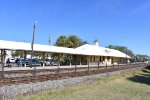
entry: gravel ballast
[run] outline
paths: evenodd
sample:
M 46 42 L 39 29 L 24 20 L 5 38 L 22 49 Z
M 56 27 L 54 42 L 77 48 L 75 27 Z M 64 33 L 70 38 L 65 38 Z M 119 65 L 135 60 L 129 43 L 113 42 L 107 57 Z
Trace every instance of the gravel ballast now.
M 59 80 L 55 80 L 51 81 L 52 80 L 41 82 L 33 83 L 25 84 L 13 85 L 0 87 L 0 100 L 5 98 L 9 98 L 22 94 L 26 94 L 40 91 L 45 90 L 56 88 L 64 87 L 64 86 L 76 84 L 90 80 L 93 80 L 99 78 L 103 78 L 119 74 L 125 73 L 131 71 L 129 70 L 133 70 L 142 69 L 144 67 L 138 67 L 140 68 L 135 68 L 123 70 L 111 72 L 98 74 L 94 75 L 86 76 L 78 77 L 63 79 Z

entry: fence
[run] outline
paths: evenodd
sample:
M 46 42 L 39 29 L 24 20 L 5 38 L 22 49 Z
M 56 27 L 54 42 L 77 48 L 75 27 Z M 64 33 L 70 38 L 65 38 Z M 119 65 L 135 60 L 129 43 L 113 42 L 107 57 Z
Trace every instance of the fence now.
M 4 77 L 1 77 L 0 80 L 0 86 L 7 85 L 23 83 L 37 82 L 41 81 L 52 80 L 56 80 L 64 78 L 78 77 L 82 76 L 91 75 L 102 73 L 104 73 L 116 71 L 121 70 L 134 68 L 141 67 L 145 67 L 150 65 L 150 64 L 142 63 L 137 63 L 119 64 L 113 64 L 108 66 L 106 62 L 106 65 L 104 66 L 100 65 L 100 63 L 98 63 L 97 66 L 90 66 L 88 63 L 88 67 L 82 67 L 75 65 L 75 67 L 69 68 L 61 68 L 58 66 L 57 68 L 53 69 L 43 69 L 25 70 L 16 70 L 4 71 L 4 73 L 0 72 L 2 74 L 4 74 Z

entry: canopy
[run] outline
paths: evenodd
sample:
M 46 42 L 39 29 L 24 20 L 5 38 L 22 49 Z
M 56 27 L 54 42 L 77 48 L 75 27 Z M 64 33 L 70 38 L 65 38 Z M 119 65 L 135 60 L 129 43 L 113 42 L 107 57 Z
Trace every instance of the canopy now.
M 86 55 L 101 56 L 108 56 L 117 57 L 128 58 L 132 58 L 126 54 L 121 52 L 117 50 L 101 47 L 87 44 L 86 44 L 77 48 L 70 48 L 62 47 L 54 46 L 46 45 L 38 44 L 34 44 L 34 46 L 33 50 L 36 51 L 44 52 L 59 53 L 73 54 L 76 55 Z M 0 49 L 11 50 L 16 50 L 31 51 L 31 43 L 22 42 L 18 42 L 10 41 L 0 40 Z

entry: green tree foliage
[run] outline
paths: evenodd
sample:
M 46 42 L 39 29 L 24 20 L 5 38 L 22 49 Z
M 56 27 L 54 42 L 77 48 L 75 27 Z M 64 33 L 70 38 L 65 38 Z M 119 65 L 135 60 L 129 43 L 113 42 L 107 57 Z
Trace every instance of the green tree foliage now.
M 136 56 L 141 58 L 145 58 L 150 57 L 148 55 L 136 54 Z
M 80 46 L 87 44 L 89 43 L 85 40 L 86 41 L 81 40 L 80 42 Z
M 107 48 L 118 50 L 126 54 L 127 54 L 132 57 L 134 56 L 134 53 L 126 47 L 124 46 L 120 46 L 112 45 L 108 45 Z
M 73 35 L 70 35 L 67 39 L 66 44 L 68 48 L 75 48 L 80 46 L 81 39 L 77 36 Z
M 43 57 L 43 53 L 41 52 L 34 52 L 34 54 L 32 54 L 36 57 L 38 57 L 42 58 Z
M 58 38 L 55 43 L 55 46 L 66 47 L 71 48 L 75 48 L 88 43 L 87 41 L 83 41 L 82 39 L 75 35 L 71 35 L 67 37 L 67 36 L 62 35 L 59 37 Z
M 13 51 L 12 53 L 12 57 L 19 57 L 23 58 L 23 51 Z
M 24 51 L 18 50 L 17 51 L 13 51 L 12 53 L 12 57 L 17 57 L 24 58 Z M 39 57 L 43 57 L 43 56 L 42 52 L 34 52 L 34 56 L 37 57 L 38 56 Z M 30 51 L 26 51 L 26 54 L 31 54 L 31 52 Z
M 66 40 L 67 42 L 67 37 L 63 35 L 59 37 L 58 38 L 56 41 L 55 45 L 58 46 L 63 47 L 67 47 Z

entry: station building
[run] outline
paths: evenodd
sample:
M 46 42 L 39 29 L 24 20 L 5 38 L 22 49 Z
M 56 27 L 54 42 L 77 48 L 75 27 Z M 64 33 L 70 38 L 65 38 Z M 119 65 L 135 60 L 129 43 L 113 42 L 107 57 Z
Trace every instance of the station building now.
M 100 48 L 99 43 L 98 41 L 94 41 L 93 45 L 86 44 L 79 47 L 75 48 L 75 50 L 84 51 L 84 52 L 83 56 L 82 54 L 77 56 L 76 57 L 78 64 L 82 65 L 86 64 L 85 65 L 89 63 L 91 65 L 97 65 L 98 63 L 108 65 L 112 64 L 123 63 L 128 59 L 131 58 L 128 55 L 121 52 L 117 50 L 107 48 L 101 47 Z M 72 58 L 75 59 L 75 57 Z M 74 59 L 73 61 L 75 61 Z
M 98 41 L 95 41 L 93 45 L 87 44 L 81 46 L 76 48 L 70 48 L 54 46 L 38 44 L 34 44 L 34 49 L 33 47 L 34 52 L 38 51 L 43 53 L 43 56 L 44 58 L 46 53 L 50 53 L 65 54 L 70 55 L 70 65 L 76 65 L 74 64 L 81 65 L 86 65 L 91 64 L 89 65 L 105 64 L 109 65 L 112 64 L 121 63 L 126 60 L 130 58 L 132 58 L 131 57 L 124 53 L 117 50 L 107 48 L 103 47 L 100 47 Z M 0 40 L 0 51 L 1 49 L 0 56 L 1 56 L 0 59 L 1 67 L 3 66 L 3 62 L 4 64 L 6 58 L 8 58 L 7 55 L 8 57 L 7 51 L 13 50 L 17 50 L 24 51 L 24 52 L 31 51 L 31 43 L 20 42 L 10 41 Z M 26 58 L 26 55 L 23 57 Z

